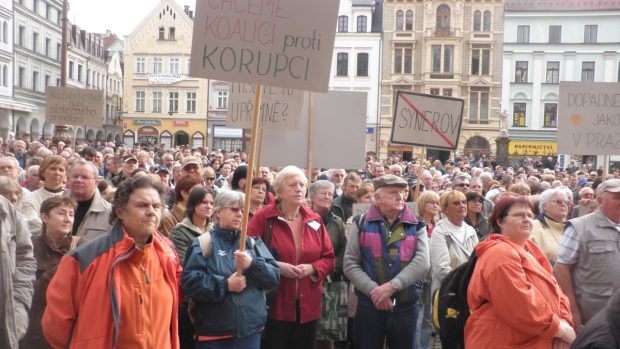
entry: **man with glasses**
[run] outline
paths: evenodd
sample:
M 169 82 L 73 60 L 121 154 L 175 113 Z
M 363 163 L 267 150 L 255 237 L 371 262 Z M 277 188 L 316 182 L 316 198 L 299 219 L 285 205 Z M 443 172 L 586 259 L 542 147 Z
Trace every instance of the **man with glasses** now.
M 596 208 L 596 202 L 594 198 L 594 192 L 592 188 L 586 186 L 579 191 L 579 200 L 578 204 L 573 209 L 571 215 L 572 218 L 576 218 L 580 216 L 580 211 L 587 210 L 586 214 L 592 213 Z
M 563 234 L 558 253 L 558 258 L 554 268 L 554 274 L 560 286 L 570 301 L 574 325 L 577 332 L 600 310 L 604 308 L 611 295 L 620 288 L 620 222 L 620 179 L 610 179 L 600 184 L 596 192 L 598 208 L 595 212 L 578 218 L 571 219 L 567 224 Z
M 70 169 L 68 179 L 69 192 L 66 194 L 77 203 L 72 231 L 72 235 L 81 237 L 84 240 L 90 240 L 98 236 L 106 234 L 110 231 L 109 217 L 112 209 L 111 204 L 104 199 L 97 188 L 99 181 L 98 172 L 96 166 L 91 162 L 84 160 L 77 160 Z
M 453 180 L 452 186 L 452 190 L 455 190 L 460 191 L 464 194 L 466 194 L 469 190 L 470 182 L 470 178 L 471 178 L 468 174 L 464 173 L 459 173 Z
M 486 217 L 490 217 L 494 206 L 492 202 L 484 197 L 483 192 L 483 184 L 481 179 L 477 177 L 472 177 L 469 182 L 469 188 L 468 192 L 475 192 L 479 194 L 483 201 L 482 202 L 483 205 L 482 210 L 482 214 Z
M 406 179 L 388 174 L 373 180 L 375 200 L 367 213 L 355 217 L 345 252 L 343 266 L 345 275 L 355 285 L 358 301 L 353 333 L 353 344 L 356 349 L 371 349 L 382 348 L 385 341 L 391 349 L 414 348 L 418 310 L 419 281 L 425 278 L 430 268 L 428 240 L 425 225 L 417 220 L 416 216 L 403 201 L 402 192 L 408 185 Z
M 189 156 L 182 159 L 182 167 L 181 178 L 191 174 L 201 177 L 203 176 L 203 170 L 202 163 L 198 157 L 194 156 Z

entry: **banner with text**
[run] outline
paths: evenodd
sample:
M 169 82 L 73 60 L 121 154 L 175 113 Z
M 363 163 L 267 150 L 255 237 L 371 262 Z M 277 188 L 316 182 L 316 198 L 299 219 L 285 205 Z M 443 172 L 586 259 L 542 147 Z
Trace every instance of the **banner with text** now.
M 68 125 L 98 127 L 102 127 L 104 120 L 104 92 L 100 90 L 72 88 L 68 87 L 47 87 L 46 102 L 46 111 L 45 115 L 46 122 L 58 125 Z
M 430 148 L 455 150 L 457 148 L 462 118 L 464 102 L 462 99 L 404 91 L 398 91 L 396 95 L 391 139 L 391 143 L 396 143 L 423 146 Z
M 367 110 L 367 92 L 331 91 L 326 94 L 315 93 L 315 110 L 313 122 L 313 136 L 311 141 L 313 153 L 313 166 L 325 168 L 362 168 L 364 164 Z M 308 143 L 309 93 L 306 93 L 299 130 L 282 130 L 266 129 L 264 133 L 261 166 L 279 166 L 294 165 L 305 168 L 308 162 Z
M 190 73 L 192 77 L 246 82 L 320 92 L 327 92 L 339 5 L 339 0 L 272 0 L 268 1 L 228 0 L 197 0 L 192 43 Z
M 509 155 L 529 155 L 548 156 L 552 156 L 557 155 L 557 144 L 554 142 L 538 142 L 516 141 L 510 141 L 509 146 Z
M 561 82 L 558 113 L 558 152 L 563 153 L 585 155 L 620 155 L 620 84 L 616 82 Z
M 299 122 L 301 115 L 305 92 L 303 91 L 279 87 L 269 86 L 263 86 L 260 113 L 261 117 L 260 126 L 266 129 L 286 129 L 293 130 L 299 128 Z M 226 125 L 231 128 L 242 128 L 251 129 L 255 98 L 256 85 L 248 83 L 238 82 L 231 82 L 228 106 L 227 120 Z

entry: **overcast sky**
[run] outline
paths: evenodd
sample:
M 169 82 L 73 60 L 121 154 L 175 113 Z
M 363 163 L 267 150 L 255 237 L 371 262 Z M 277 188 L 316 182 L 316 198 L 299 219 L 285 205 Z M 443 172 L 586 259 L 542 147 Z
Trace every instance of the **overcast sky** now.
M 122 37 L 131 33 L 137 26 L 161 0 L 68 0 L 70 8 L 69 11 L 69 18 L 72 23 L 77 24 L 80 28 L 90 32 L 99 33 L 103 33 L 108 28 L 114 33 Z M 182 9 L 184 5 L 189 5 L 192 10 L 195 8 L 195 0 L 176 0 Z

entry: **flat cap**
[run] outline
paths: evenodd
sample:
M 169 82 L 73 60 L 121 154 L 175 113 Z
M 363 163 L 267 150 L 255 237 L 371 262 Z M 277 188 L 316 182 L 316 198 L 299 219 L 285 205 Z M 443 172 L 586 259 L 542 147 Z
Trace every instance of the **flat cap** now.
M 188 156 L 182 159 L 182 167 L 184 168 L 189 165 L 192 164 L 194 164 L 198 166 L 199 168 L 202 167 L 202 164 L 199 158 L 195 156 Z
M 597 196 L 599 196 L 606 192 L 610 192 L 615 193 L 620 192 L 620 179 L 609 179 L 600 184 L 597 188 L 596 192 Z
M 373 179 L 373 185 L 375 190 L 376 190 L 382 187 L 389 186 L 395 186 L 404 188 L 408 187 L 408 182 L 404 179 L 402 177 L 390 174 L 387 174 L 380 177 Z
M 127 162 L 131 160 L 138 162 L 137 158 L 133 155 L 125 155 L 127 156 L 123 157 L 123 162 Z

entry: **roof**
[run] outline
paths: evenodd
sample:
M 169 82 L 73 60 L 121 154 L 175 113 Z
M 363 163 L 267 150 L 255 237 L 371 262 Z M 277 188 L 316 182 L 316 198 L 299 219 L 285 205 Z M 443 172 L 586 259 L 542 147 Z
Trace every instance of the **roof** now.
M 505 0 L 505 11 L 569 11 L 592 10 L 620 10 L 620 0 Z

